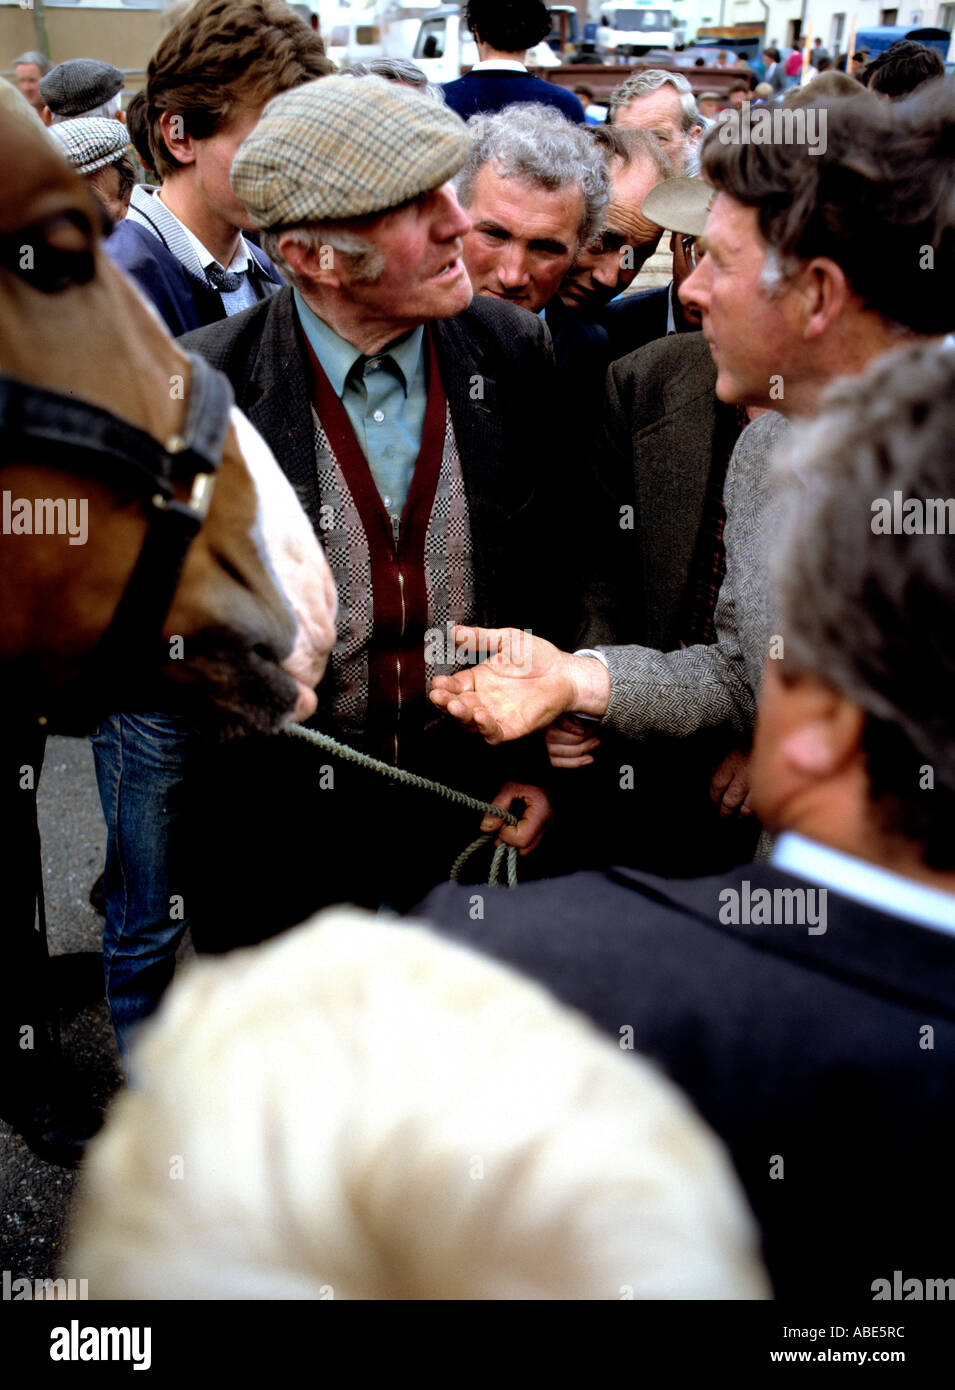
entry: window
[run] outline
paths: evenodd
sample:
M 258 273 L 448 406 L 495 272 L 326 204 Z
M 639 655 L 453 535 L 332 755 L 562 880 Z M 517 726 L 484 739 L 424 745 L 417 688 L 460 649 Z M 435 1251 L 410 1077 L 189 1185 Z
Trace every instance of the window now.
M 415 46 L 414 57 L 431 59 L 444 57 L 446 29 L 445 19 L 422 21 Z
M 843 40 L 846 14 L 842 14 L 834 14 L 832 18 L 832 29 L 831 46 L 837 49 Z
M 898 11 L 896 7 L 895 9 L 887 9 L 880 11 L 880 25 L 892 26 L 897 24 L 898 16 Z
M 946 4 L 939 7 L 938 22 L 938 28 L 948 30 L 950 33 L 955 25 L 955 4 Z

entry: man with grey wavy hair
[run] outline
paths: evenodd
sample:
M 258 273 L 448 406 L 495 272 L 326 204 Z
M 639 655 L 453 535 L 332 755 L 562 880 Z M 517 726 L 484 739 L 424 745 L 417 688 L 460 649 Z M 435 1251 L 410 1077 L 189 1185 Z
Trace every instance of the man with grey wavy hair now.
M 680 73 L 652 69 L 630 76 L 613 91 L 610 101 L 610 119 L 613 124 L 647 129 L 656 137 L 673 165 L 674 173 L 693 177 L 699 173 L 699 146 L 702 135 L 708 124 L 699 110 L 689 81 Z
M 468 158 L 456 181 L 457 194 L 473 226 L 464 238 L 464 259 L 475 293 L 504 299 L 536 313 L 557 293 L 580 248 L 590 243 L 603 227 L 611 186 L 604 156 L 583 130 L 556 112 L 535 104 L 516 104 L 497 114 L 473 116 L 467 127 L 472 139 Z
M 29 104 L 39 115 L 44 105 L 44 101 L 39 91 L 39 81 L 50 71 L 51 65 L 50 60 L 42 53 L 35 51 L 27 51 L 18 56 L 12 64 L 18 89 Z

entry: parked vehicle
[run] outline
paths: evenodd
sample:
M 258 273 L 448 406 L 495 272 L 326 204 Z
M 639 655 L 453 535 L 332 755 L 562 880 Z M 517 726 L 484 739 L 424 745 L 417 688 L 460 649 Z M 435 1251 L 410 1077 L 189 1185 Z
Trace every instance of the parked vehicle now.
M 673 49 L 672 13 L 669 8 L 660 6 L 653 0 L 636 0 L 636 3 L 620 4 L 608 0 L 600 6 L 596 40 L 597 52 L 621 59 L 642 55 L 652 48 Z
M 855 38 L 855 50 L 868 49 L 870 59 L 885 51 L 895 42 L 905 39 L 921 43 L 928 47 L 936 49 L 944 60 L 948 58 L 952 41 L 952 34 L 947 30 L 935 28 L 912 28 L 902 25 L 893 25 L 857 30 Z

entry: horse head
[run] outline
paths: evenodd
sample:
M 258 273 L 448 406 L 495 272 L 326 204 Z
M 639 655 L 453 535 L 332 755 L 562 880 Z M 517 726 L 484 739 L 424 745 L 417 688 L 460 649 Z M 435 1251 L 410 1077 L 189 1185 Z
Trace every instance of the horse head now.
M 226 422 L 218 467 L 206 473 L 199 528 L 190 541 L 156 631 L 143 630 L 127 663 L 104 642 L 142 555 L 156 507 L 196 511 L 196 476 L 176 477 L 162 499 L 134 479 L 137 439 L 157 442 L 165 456 L 180 449 L 197 368 L 176 345 L 158 318 L 98 245 L 103 219 L 88 189 L 69 169 L 43 133 L 0 111 L 0 140 L 5 151 L 5 178 L 0 187 L 0 372 L 34 393 L 33 406 L 42 417 L 44 400 L 65 402 L 61 420 L 96 413 L 129 434 L 129 475 L 80 438 L 81 467 L 68 442 L 32 446 L 25 424 L 0 461 L 0 657 L 5 667 L 5 698 L 38 713 L 71 708 L 107 710 L 172 702 L 213 707 L 225 728 L 273 729 L 289 718 L 304 718 L 315 709 L 315 692 L 335 636 L 335 589 L 324 554 L 290 485 L 257 432 L 233 406 Z M 148 604 L 151 579 L 136 587 Z

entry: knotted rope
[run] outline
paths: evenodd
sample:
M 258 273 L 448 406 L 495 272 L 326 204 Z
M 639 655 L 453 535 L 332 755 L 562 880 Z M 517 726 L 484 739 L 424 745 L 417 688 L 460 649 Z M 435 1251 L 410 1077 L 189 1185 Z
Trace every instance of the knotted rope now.
M 302 739 L 316 747 L 400 783 L 434 793 L 459 806 L 486 814 L 490 813 L 509 826 L 518 826 L 518 819 L 510 811 L 470 796 L 460 791 L 420 775 L 409 772 L 351 748 L 328 735 L 297 724 L 287 725 L 284 732 L 293 737 Z M 487 886 L 503 886 L 502 865 L 506 857 L 507 887 L 517 887 L 517 868 L 518 852 L 515 847 L 501 844 L 494 850 Z M 452 865 L 449 876 L 451 881 L 458 881 L 465 865 L 472 855 L 494 840 L 496 831 L 481 835 L 465 848 Z

